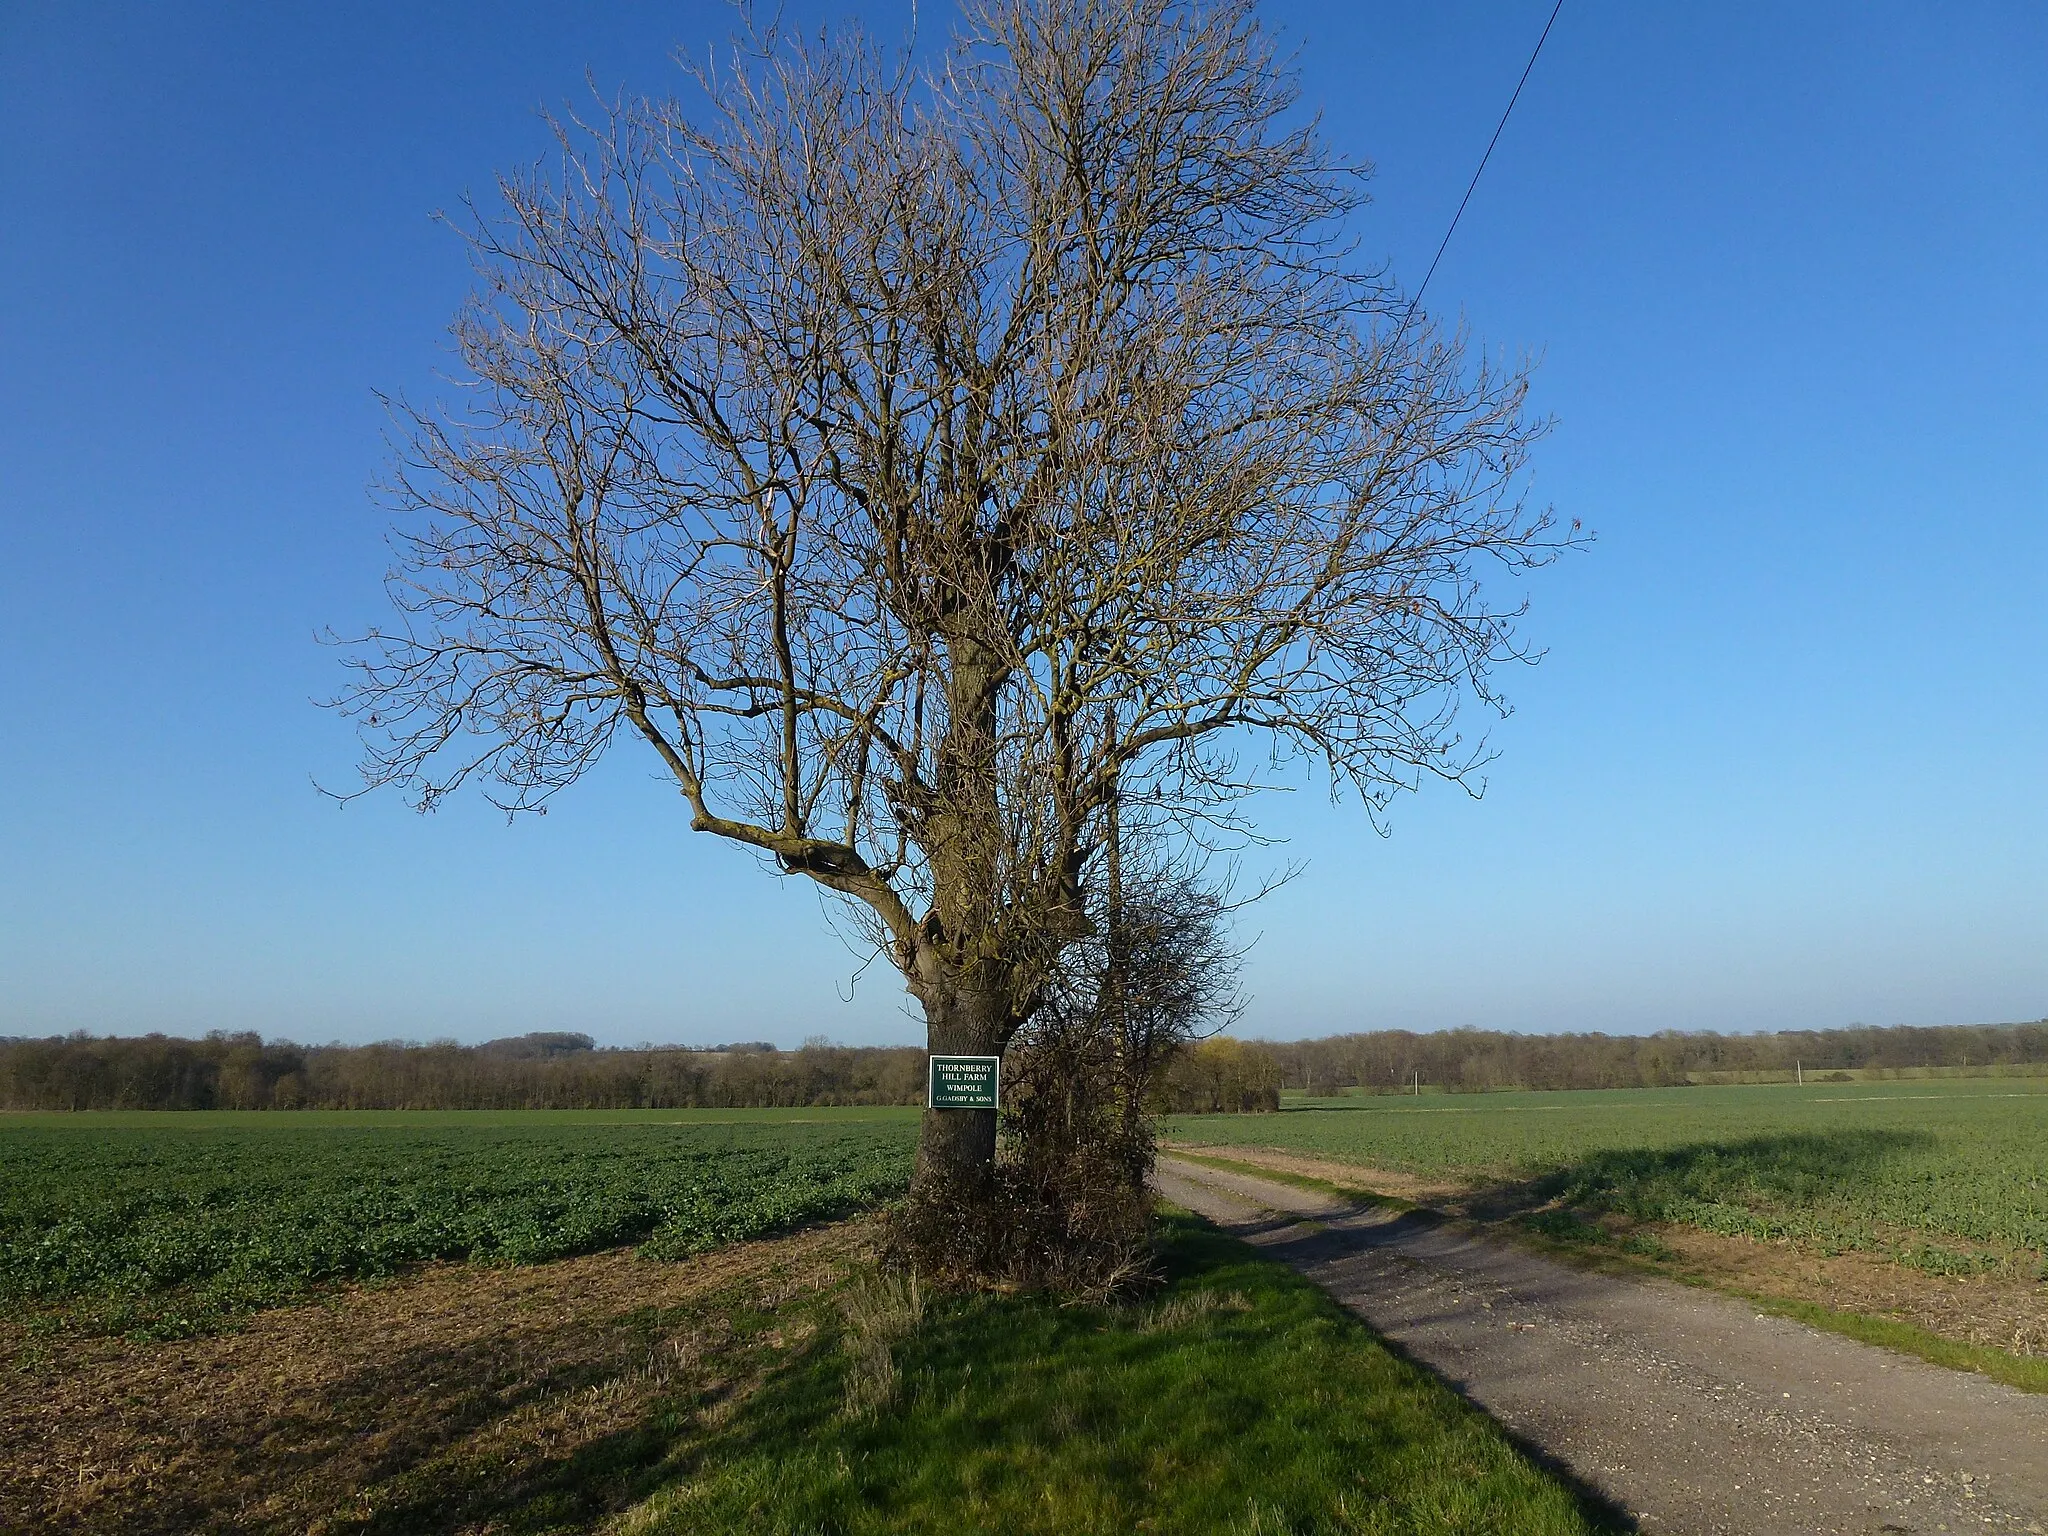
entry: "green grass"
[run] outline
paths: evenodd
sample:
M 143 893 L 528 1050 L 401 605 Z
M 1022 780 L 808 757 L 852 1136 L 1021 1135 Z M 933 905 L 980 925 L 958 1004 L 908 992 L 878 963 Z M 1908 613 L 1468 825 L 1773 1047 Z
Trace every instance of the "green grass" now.
M 1135 1305 L 1069 1307 L 1030 1297 L 980 1297 L 937 1302 L 888 1350 L 878 1389 L 848 1375 L 876 1368 L 843 1327 L 831 1326 L 724 1424 L 673 1454 L 668 1482 L 621 1524 L 625 1532 L 738 1532 L 816 1536 L 973 1531 L 1059 1533 L 1405 1533 L 1561 1536 L 1604 1528 L 1571 1492 L 1530 1463 L 1488 1418 L 1387 1348 L 1309 1282 L 1187 1217 L 1168 1216 L 1164 1230 L 1165 1290 Z
M 1859 1248 L 1940 1275 L 2017 1269 L 2048 1276 L 2048 1083 L 1982 1079 L 1849 1084 L 1421 1097 L 1357 1097 L 1301 1103 L 1276 1115 L 1177 1117 L 1167 1134 L 1190 1145 L 1277 1147 L 1342 1162 L 1457 1180 L 1506 1200 L 1602 1211 L 1764 1239 L 1793 1238 L 1831 1252 Z
M 213 1328 L 250 1309 L 288 1302 L 325 1283 L 384 1277 L 427 1259 L 523 1264 L 637 1242 L 650 1257 L 679 1257 L 871 1205 L 898 1193 L 907 1181 L 915 1129 L 914 1111 L 813 1111 L 776 1114 L 242 1114 L 11 1116 L 0 1118 L 0 1304 L 37 1324 L 165 1337 Z

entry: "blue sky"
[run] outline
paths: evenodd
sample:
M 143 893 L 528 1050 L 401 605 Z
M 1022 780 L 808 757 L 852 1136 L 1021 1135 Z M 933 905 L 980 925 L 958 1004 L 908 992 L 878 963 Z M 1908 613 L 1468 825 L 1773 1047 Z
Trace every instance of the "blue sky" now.
M 2048 1004 L 2048 12 L 2034 6 L 1652 7 L 1570 0 L 1428 296 L 1494 350 L 1539 357 L 1535 404 L 1558 423 L 1536 458 L 1537 493 L 1598 531 L 1597 546 L 1533 583 L 1529 631 L 1548 659 L 1516 677 L 1484 799 L 1437 787 L 1396 805 L 1388 837 L 1312 791 L 1267 799 L 1258 815 L 1305 872 L 1246 919 L 1250 1032 L 1282 1037 L 1364 1027 L 1763 1028 L 2037 1018 Z M 378 615 L 383 520 L 364 492 L 384 458 L 375 389 L 428 390 L 468 274 L 458 244 L 428 217 L 544 148 L 534 108 L 577 98 L 584 79 L 666 90 L 671 49 L 723 35 L 730 13 L 715 5 L 126 6 L 15 0 L 0 19 L 0 1033 L 248 1028 L 312 1041 L 584 1029 L 604 1041 L 918 1037 L 922 1031 L 880 969 L 860 979 L 813 893 L 700 836 L 645 760 L 623 751 L 543 818 L 506 823 L 474 799 L 421 818 L 393 799 L 334 808 L 310 784 L 346 775 L 347 727 L 310 704 L 338 680 L 314 633 Z M 1427 263 L 1549 8 L 1543 4 L 1271 5 L 1335 143 L 1379 168 L 1359 239 L 1413 281 Z M 900 31 L 907 5 L 789 7 Z

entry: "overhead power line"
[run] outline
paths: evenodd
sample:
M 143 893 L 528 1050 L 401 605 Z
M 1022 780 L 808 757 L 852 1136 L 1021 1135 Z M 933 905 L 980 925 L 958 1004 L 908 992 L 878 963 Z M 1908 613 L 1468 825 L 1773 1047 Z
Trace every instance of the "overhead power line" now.
M 1563 0 L 1557 0 L 1505 109 L 1430 265 L 1404 316 L 1403 329 L 1412 317 L 1438 266 L 1522 92 L 1562 7 Z

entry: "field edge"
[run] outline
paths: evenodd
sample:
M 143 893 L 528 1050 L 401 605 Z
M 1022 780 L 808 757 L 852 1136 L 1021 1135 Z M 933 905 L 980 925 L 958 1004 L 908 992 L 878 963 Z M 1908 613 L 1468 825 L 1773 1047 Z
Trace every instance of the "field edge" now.
M 1162 1144 L 1162 1152 L 1196 1165 L 1243 1174 L 1395 1212 L 1461 1226 L 1577 1267 L 1632 1278 L 1658 1278 L 1716 1292 L 1817 1329 L 1950 1369 L 1977 1374 L 2030 1394 L 2048 1394 L 2048 1358 L 2022 1356 L 1991 1345 L 1950 1338 L 1902 1319 L 1851 1310 L 1731 1284 L 1697 1268 L 1686 1268 L 1612 1248 L 1549 1235 L 1518 1220 L 1487 1221 L 1374 1190 L 1360 1182 L 1327 1179 L 1264 1163 Z M 1639 1230 L 1653 1237 L 1676 1224 L 1644 1223 Z

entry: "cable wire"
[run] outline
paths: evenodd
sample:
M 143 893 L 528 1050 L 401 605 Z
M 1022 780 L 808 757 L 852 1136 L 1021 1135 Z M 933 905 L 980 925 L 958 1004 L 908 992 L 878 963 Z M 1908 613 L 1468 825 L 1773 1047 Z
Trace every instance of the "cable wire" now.
M 1443 256 L 1486 167 L 1559 14 L 1565 0 L 1557 0 L 1552 11 L 1471 180 L 1429 267 L 1404 316 L 1403 330 L 1414 314 Z

